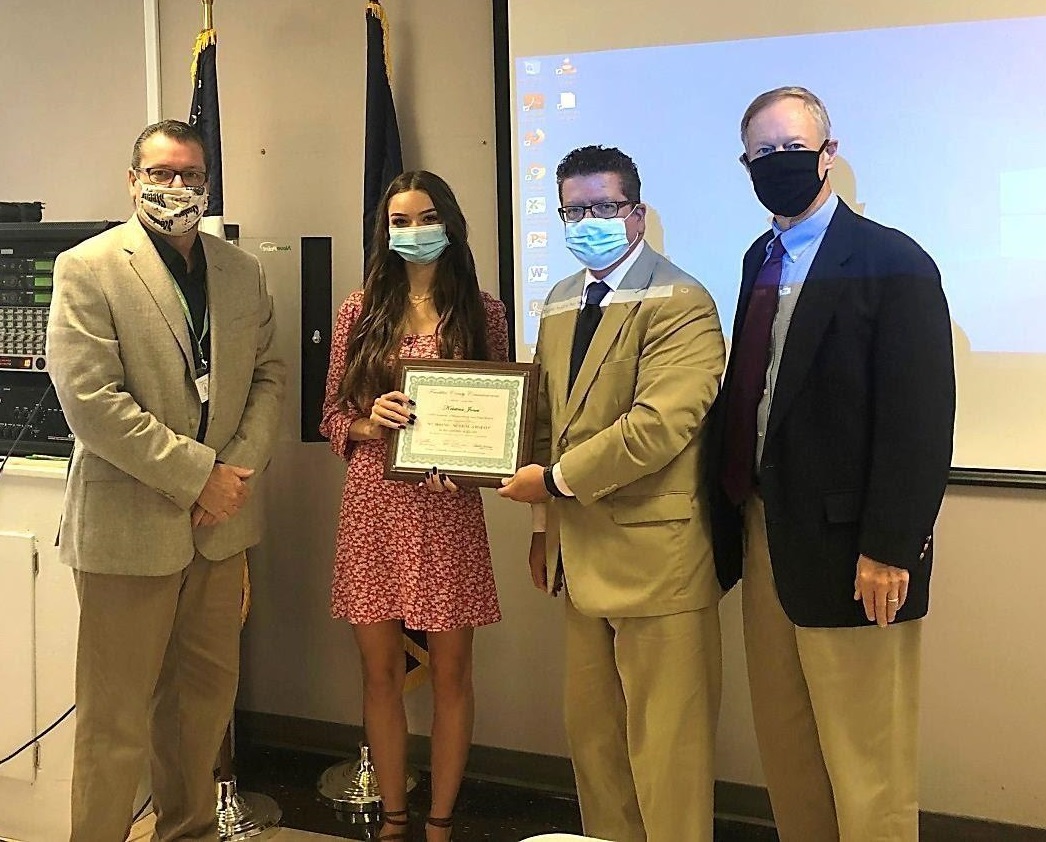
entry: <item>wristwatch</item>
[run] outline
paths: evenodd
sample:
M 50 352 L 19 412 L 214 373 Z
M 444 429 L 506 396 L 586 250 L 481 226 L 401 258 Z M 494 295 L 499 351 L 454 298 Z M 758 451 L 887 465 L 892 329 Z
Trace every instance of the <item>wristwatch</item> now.
M 563 498 L 566 496 L 558 487 L 555 481 L 553 470 L 553 466 L 549 465 L 543 469 L 543 480 L 546 489 L 551 496 L 557 498 Z

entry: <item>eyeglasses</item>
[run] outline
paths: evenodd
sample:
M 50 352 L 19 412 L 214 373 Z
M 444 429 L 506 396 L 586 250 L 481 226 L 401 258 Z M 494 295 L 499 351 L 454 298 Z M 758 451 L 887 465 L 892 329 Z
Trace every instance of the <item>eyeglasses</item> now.
M 199 188 L 205 186 L 207 182 L 207 173 L 199 170 L 187 170 L 181 171 L 165 167 L 150 167 L 148 168 L 135 168 L 135 172 L 145 173 L 151 183 L 160 186 L 170 186 L 176 177 L 180 176 L 184 187 Z
M 637 202 L 627 200 L 625 201 L 608 201 L 586 206 L 566 206 L 558 208 L 558 212 L 563 222 L 579 222 L 585 217 L 587 212 L 591 211 L 592 217 L 602 219 L 610 219 L 617 216 L 621 208 L 631 205 L 637 205 Z

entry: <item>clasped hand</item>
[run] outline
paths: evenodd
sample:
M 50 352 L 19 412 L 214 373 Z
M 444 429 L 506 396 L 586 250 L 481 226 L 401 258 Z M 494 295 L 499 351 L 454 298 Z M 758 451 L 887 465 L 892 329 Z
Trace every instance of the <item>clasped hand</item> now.
M 220 463 L 216 463 L 213 467 L 206 483 L 192 509 L 192 527 L 211 526 L 228 521 L 239 511 L 249 498 L 251 490 L 246 481 L 255 473 L 253 469 Z

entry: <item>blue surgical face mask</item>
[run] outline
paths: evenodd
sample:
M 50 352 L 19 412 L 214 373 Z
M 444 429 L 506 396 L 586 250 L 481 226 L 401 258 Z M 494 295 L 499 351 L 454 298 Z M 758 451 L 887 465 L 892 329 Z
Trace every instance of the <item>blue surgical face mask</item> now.
M 565 238 L 567 247 L 580 263 L 590 270 L 600 271 L 611 266 L 622 258 L 634 243 L 629 241 L 625 225 L 627 217 L 606 219 L 585 218 L 575 223 L 565 223 Z
M 428 264 L 437 260 L 450 243 L 444 225 L 440 223 L 431 225 L 404 227 L 389 227 L 389 248 L 409 262 L 420 264 Z

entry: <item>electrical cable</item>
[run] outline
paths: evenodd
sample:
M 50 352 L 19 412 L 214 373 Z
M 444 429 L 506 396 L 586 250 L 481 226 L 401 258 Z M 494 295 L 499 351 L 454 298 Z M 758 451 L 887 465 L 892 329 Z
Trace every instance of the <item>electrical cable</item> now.
M 15 751 L 0 760 L 0 766 L 12 760 L 45 737 L 58 726 L 75 711 L 75 705 L 73 705 L 46 729 Z M 152 795 L 150 795 L 136 812 L 132 819 L 132 824 L 138 821 L 152 802 Z
M 131 822 L 132 825 L 140 819 L 145 812 L 146 808 L 151 804 L 152 799 L 152 795 L 150 795 L 134 815 Z
M 53 730 L 58 727 L 61 723 L 73 713 L 75 709 L 75 705 L 73 705 L 47 728 L 15 751 L 0 760 L 0 767 L 15 758 L 48 735 Z
M 3 458 L 0 462 L 0 473 L 1 475 L 8 461 L 29 429 L 38 412 L 42 407 L 44 402 L 53 390 L 54 386 L 50 381 L 47 388 L 27 418 L 18 434 L 11 444 Z

